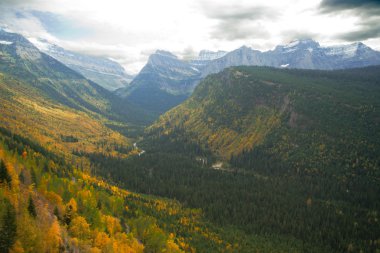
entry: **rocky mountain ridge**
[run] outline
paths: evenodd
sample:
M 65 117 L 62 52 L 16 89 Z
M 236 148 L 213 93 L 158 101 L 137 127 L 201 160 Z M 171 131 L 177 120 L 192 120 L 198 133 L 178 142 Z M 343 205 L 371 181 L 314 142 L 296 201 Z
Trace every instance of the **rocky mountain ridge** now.
M 128 74 L 122 66 L 118 63 L 105 57 L 93 56 L 70 51 L 44 40 L 32 40 L 33 44 L 40 50 L 61 62 L 70 68 L 81 74 L 88 79 L 111 91 L 127 86 L 133 80 L 133 75 Z

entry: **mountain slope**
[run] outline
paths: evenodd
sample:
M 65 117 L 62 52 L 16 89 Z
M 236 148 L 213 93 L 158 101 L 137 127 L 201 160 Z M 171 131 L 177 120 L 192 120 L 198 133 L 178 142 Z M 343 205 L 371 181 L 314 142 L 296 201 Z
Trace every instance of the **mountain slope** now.
M 128 88 L 117 91 L 117 94 L 127 98 L 127 100 L 143 108 L 156 114 L 160 114 L 182 102 L 191 92 L 199 79 L 199 71 L 186 62 L 181 61 L 174 55 L 169 52 L 159 50 L 150 56 L 148 62 L 140 72 L 134 79 Z
M 88 79 L 111 91 L 125 87 L 132 81 L 133 77 L 127 74 L 122 66 L 115 62 L 106 58 L 91 56 L 69 51 L 56 45 L 46 42 L 48 41 L 38 40 L 33 43 L 42 51 L 63 63 L 70 68 L 81 74 Z
M 196 89 L 191 97 L 181 105 L 165 114 L 151 127 L 151 131 L 169 135 L 174 132 L 179 132 L 205 146 L 209 147 L 215 154 L 226 159 L 261 145 L 278 131 L 287 131 L 291 139 L 311 131 L 321 137 L 318 141 L 322 145 L 324 141 L 328 141 L 330 145 L 337 146 L 337 142 L 358 143 L 365 141 L 368 146 L 378 147 L 379 143 L 368 136 L 379 136 L 377 131 L 379 124 L 376 112 L 380 105 L 377 99 L 380 89 L 379 83 L 378 67 L 374 67 L 344 71 L 315 71 L 285 70 L 266 68 L 243 67 L 228 69 L 217 75 L 212 75 L 205 79 Z M 301 142 L 292 144 L 302 150 L 301 145 L 307 145 Z M 307 139 L 312 142 L 317 140 Z
M 116 149 L 124 149 L 131 144 L 126 138 L 106 126 L 117 125 L 126 125 L 125 120 L 129 123 L 144 122 L 144 112 L 128 104 L 93 82 L 87 80 L 82 76 L 51 57 L 41 52 L 22 36 L 17 34 L 0 31 L 0 40 L 4 42 L 0 44 L 0 97 L 1 103 L 0 126 L 9 129 L 18 134 L 27 134 L 35 141 L 41 142 L 49 149 L 67 153 L 75 151 L 102 152 L 107 149 L 114 154 L 118 153 Z M 113 122 L 114 119 L 121 122 Z
M 327 247 L 320 252 L 345 252 L 353 249 L 371 252 L 379 250 L 379 243 L 373 243 L 380 235 L 378 223 L 380 184 L 380 116 L 380 66 L 358 69 L 327 71 L 278 69 L 265 67 L 233 67 L 214 75 L 210 75 L 198 85 L 191 97 L 182 104 L 163 115 L 147 131 L 144 142 L 140 144 L 147 153 L 145 161 L 163 183 L 150 183 L 154 193 L 172 196 L 191 205 L 205 209 L 208 217 L 219 224 L 230 224 L 244 229 L 247 233 L 280 234 L 291 235 L 304 241 Z M 312 251 L 307 245 L 301 252 Z M 132 178 L 133 173 L 126 170 L 125 174 Z M 187 161 L 187 166 L 177 163 Z
M 104 98 L 103 91 L 99 86 L 84 79 L 81 75 L 67 67 L 53 58 L 41 52 L 31 43 L 22 36 L 17 34 L 0 31 L 0 40 L 7 41 L 11 44 L 0 44 L 1 61 L 0 70 L 4 73 L 8 73 L 14 76 L 19 80 L 23 80 L 46 96 L 63 104 L 77 109 L 98 112 L 106 112 L 108 105 L 108 101 Z

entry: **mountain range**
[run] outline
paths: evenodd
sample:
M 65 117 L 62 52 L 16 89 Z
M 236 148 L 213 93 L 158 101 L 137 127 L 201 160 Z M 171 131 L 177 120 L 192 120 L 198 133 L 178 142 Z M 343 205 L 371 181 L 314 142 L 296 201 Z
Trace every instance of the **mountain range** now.
M 206 76 L 211 73 L 217 73 L 227 67 L 244 65 L 249 66 L 267 66 L 279 68 L 315 69 L 324 70 L 344 69 L 362 67 L 380 64 L 380 53 L 374 50 L 360 42 L 358 42 L 346 45 L 323 47 L 316 41 L 309 39 L 296 40 L 286 45 L 279 45 L 273 50 L 263 52 L 249 48 L 244 46 L 231 52 L 224 56 L 211 62 L 202 72 L 202 76 Z
M 122 66 L 108 58 L 90 56 L 69 51 L 41 39 L 32 41 L 45 54 L 50 56 L 94 83 L 113 92 L 111 101 L 121 109 L 125 103 L 130 108 L 137 108 L 144 114 L 149 114 L 151 119 L 156 117 L 181 103 L 188 98 L 200 81 L 210 74 L 219 72 L 226 68 L 233 66 L 267 66 L 279 68 L 298 69 L 310 69 L 329 70 L 362 67 L 380 64 L 380 53 L 359 42 L 347 45 L 323 47 L 317 42 L 310 39 L 296 40 L 286 45 L 280 45 L 271 50 L 263 52 L 244 46 L 231 52 L 202 50 L 197 57 L 186 61 L 167 51 L 158 50 L 150 56 L 146 64 L 135 77 L 127 74 Z M 7 44 L 6 37 L 2 43 Z
M 199 82 L 205 77 L 210 74 L 219 72 L 228 67 L 245 65 L 246 66 L 267 66 L 279 68 L 313 69 L 324 70 L 344 69 L 362 67 L 380 64 L 380 53 L 359 42 L 347 45 L 323 47 L 317 42 L 310 39 L 304 39 L 302 40 L 296 40 L 286 45 L 277 46 L 275 49 L 263 52 L 245 46 L 230 52 L 219 51 L 215 52 L 205 50 L 200 52 L 199 56 L 192 60 L 182 60 L 171 53 L 158 50 L 150 56 L 146 65 L 134 79 L 128 87 L 117 90 L 116 93 L 120 96 L 125 97 L 147 110 L 153 110 L 160 114 L 168 109 L 177 105 L 190 95 Z

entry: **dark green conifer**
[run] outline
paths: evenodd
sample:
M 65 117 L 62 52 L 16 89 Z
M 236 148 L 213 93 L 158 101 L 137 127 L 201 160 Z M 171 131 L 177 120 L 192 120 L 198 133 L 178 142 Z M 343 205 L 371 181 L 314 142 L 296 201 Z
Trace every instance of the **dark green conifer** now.
M 35 218 L 37 215 L 36 209 L 34 203 L 34 202 L 31 196 L 29 196 L 28 210 L 30 215 Z
M 5 164 L 3 160 L 0 160 L 0 183 L 8 183 L 10 187 L 11 183 L 11 179 L 12 180 L 10 175 L 9 174 Z
M 4 205 L 1 206 L 6 208 L 4 208 L 4 213 L 2 217 L 0 215 L 0 252 L 3 253 L 7 253 L 14 243 L 16 238 L 17 225 L 16 224 L 16 216 L 14 208 L 10 202 L 6 199 L 5 198 Z

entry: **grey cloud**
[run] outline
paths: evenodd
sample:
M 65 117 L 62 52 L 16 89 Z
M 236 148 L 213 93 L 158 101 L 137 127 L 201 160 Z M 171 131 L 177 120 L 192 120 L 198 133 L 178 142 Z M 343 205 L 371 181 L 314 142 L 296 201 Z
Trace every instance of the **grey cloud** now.
M 30 15 L 20 11 L 16 12 L 8 11 L 1 15 L 0 16 L 0 26 L 7 28 L 14 32 L 20 33 L 27 37 L 39 37 L 44 38 L 51 37 L 46 31 L 43 27 L 39 20 L 34 17 Z M 0 7 L 0 11 L 2 11 L 1 9 Z
M 180 52 L 174 52 L 175 54 L 181 56 L 179 57 L 185 60 L 193 59 L 197 54 L 194 49 L 190 46 L 189 46 L 182 51 Z
M 380 1 L 378 0 L 323 0 L 320 5 L 322 11 L 328 12 L 332 11 L 341 10 L 348 10 L 361 8 L 359 9 L 366 9 L 370 10 L 374 8 L 379 9 L 380 7 Z
M 330 14 L 334 14 L 338 13 L 342 11 L 349 11 L 353 15 L 357 16 L 363 19 L 367 19 L 365 18 L 380 16 L 380 0 L 323 0 L 320 5 L 320 12 L 326 14 L 326 13 Z
M 0 8 L 22 8 L 26 8 L 34 6 L 38 6 L 41 2 L 41 0 L 26 0 L 28 1 L 22 0 L 1 0 L 0 3 Z
M 269 34 L 259 23 L 264 22 L 267 20 L 273 20 L 278 18 L 280 14 L 277 10 L 268 7 L 252 5 L 248 6 L 247 5 L 233 4 L 227 3 L 223 4 L 206 1 L 201 4 L 201 8 L 206 17 L 216 20 L 217 23 L 210 35 L 213 39 L 236 40 L 243 39 L 266 38 Z
M 320 5 L 320 12 L 326 14 L 332 15 L 339 14 L 339 12 L 347 12 L 352 16 L 356 16 L 359 20 L 356 25 L 359 28 L 347 33 L 342 34 L 338 34 L 334 37 L 341 40 L 350 41 L 359 41 L 374 38 L 380 38 L 380 0 L 323 0 Z
M 38 19 L 46 31 L 51 34 L 58 38 L 65 39 L 73 39 L 91 35 L 93 32 L 93 28 L 90 26 L 85 26 L 80 20 L 76 20 L 71 17 L 71 18 L 66 17 L 55 13 L 33 10 L 29 12 L 33 17 Z
M 202 3 L 201 8 L 206 17 L 216 20 L 217 22 L 210 34 L 211 38 L 215 39 L 234 40 L 246 39 L 265 38 L 269 36 L 269 33 L 259 24 L 267 20 L 272 20 L 277 18 L 280 14 L 274 9 L 262 6 L 256 6 L 252 5 L 250 6 L 235 4 L 222 4 L 206 1 Z
M 233 40 L 246 39 L 263 38 L 267 38 L 270 36 L 269 32 L 264 29 L 259 23 L 246 23 L 242 21 L 237 21 L 233 22 L 227 21 L 221 21 L 214 29 L 211 34 L 212 38 L 217 39 Z
M 1 1 L 0 2 L 0 6 L 6 6 L 8 7 L 18 5 L 22 4 L 24 4 L 22 3 L 26 1 L 18 0 L 3 0 Z
M 352 32 L 338 35 L 337 38 L 339 39 L 351 41 L 359 41 L 374 38 L 379 38 L 380 36 L 380 17 L 378 18 L 374 18 L 362 21 L 363 22 L 359 23 L 360 29 Z
M 251 21 L 269 18 L 272 19 L 276 18 L 278 15 L 278 13 L 272 9 L 267 7 L 257 6 L 251 6 L 251 7 L 235 5 L 215 7 L 211 7 L 206 5 L 204 8 L 205 14 L 210 18 L 222 20 L 232 20 L 230 21 L 247 20 L 245 21 L 251 20 Z

